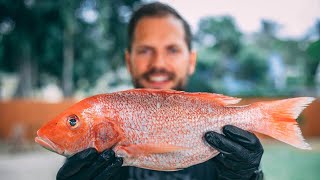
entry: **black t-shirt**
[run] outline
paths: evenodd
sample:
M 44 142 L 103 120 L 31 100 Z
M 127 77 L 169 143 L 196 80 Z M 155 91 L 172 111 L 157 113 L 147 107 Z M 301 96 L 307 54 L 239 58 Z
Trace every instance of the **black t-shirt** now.
M 190 167 L 182 170 L 176 171 L 167 172 L 163 171 L 156 171 L 144 169 L 133 167 L 122 167 L 116 174 L 112 179 L 117 180 L 212 180 L 216 179 L 217 174 L 214 161 L 213 160 L 209 160 L 209 161 L 196 165 Z

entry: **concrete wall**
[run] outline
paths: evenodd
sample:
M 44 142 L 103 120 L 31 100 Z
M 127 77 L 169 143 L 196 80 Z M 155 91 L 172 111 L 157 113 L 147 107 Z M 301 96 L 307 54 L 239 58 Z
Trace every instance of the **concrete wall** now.
M 4 140 L 11 139 L 22 138 L 26 139 L 33 140 L 36 135 L 36 131 L 46 122 L 53 118 L 59 113 L 77 101 L 67 100 L 60 103 L 48 103 L 39 101 L 25 100 L 12 100 L 14 101 L 0 102 L 0 139 Z

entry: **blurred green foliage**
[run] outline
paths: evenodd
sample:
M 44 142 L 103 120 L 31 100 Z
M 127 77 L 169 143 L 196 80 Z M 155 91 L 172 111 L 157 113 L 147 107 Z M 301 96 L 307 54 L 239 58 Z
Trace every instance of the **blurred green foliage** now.
M 108 80 L 112 86 L 119 86 L 130 81 L 124 80 L 119 70 L 124 66 L 124 53 L 127 43 L 127 23 L 134 8 L 141 4 L 143 0 L 71 0 L 67 1 L 59 0 L 55 1 L 47 0 L 0 0 L 0 72 L 14 73 L 18 75 L 19 82 L 15 93 L 15 97 L 32 97 L 34 89 L 43 87 L 49 83 L 56 82 L 63 90 L 65 96 L 72 96 L 76 90 L 88 92 L 98 84 L 100 79 L 104 81 L 103 75 L 110 72 L 114 74 L 113 80 Z M 283 38 L 278 37 L 279 26 L 276 22 L 265 20 L 261 21 L 261 31 L 251 34 L 245 34 L 239 30 L 232 16 L 223 16 L 219 17 L 206 17 L 200 20 L 197 30 L 194 34 L 194 43 L 198 53 L 198 61 L 196 74 L 189 79 L 188 91 L 208 91 L 241 96 L 288 96 L 306 93 L 315 93 L 315 87 L 319 85 L 320 75 L 319 63 L 320 59 L 320 47 L 319 43 L 320 27 L 319 22 L 315 22 L 315 27 L 317 31 L 297 39 Z
M 141 1 L 137 0 L 111 0 L 107 1 L 89 0 L 70 0 L 66 1 L 62 0 L 53 1 L 49 0 L 19 0 L 15 1 L 7 0 L 0 0 L 0 21 L 2 29 L 0 36 L 0 70 L 7 72 L 15 72 L 19 74 L 21 86 L 16 95 L 19 97 L 31 96 L 32 88 L 42 86 L 47 82 L 46 77 L 52 77 L 57 80 L 67 96 L 71 95 L 74 90 L 80 87 L 85 88 L 89 88 L 94 85 L 96 80 L 104 73 L 108 71 L 112 71 L 124 65 L 123 57 L 123 53 L 126 46 L 126 28 L 128 19 L 133 9 Z
M 198 30 L 195 35 L 195 43 L 198 49 L 198 61 L 197 72 L 194 79 L 202 79 L 207 81 L 209 86 L 210 91 L 241 96 L 289 96 L 310 93 L 316 94 L 315 87 L 317 84 L 316 75 L 320 72 L 319 65 L 320 58 L 317 54 L 320 50 L 316 43 L 313 43 L 313 39 L 309 38 L 310 33 L 300 39 L 281 38 L 277 36 L 279 28 L 276 22 L 265 20 L 261 21 L 261 31 L 251 34 L 244 34 L 240 31 L 232 17 L 226 16 L 220 17 L 207 17 L 202 19 L 199 23 Z M 192 86 L 202 87 L 203 82 L 198 81 L 198 84 L 193 84 Z M 319 27 L 316 21 L 315 23 L 315 29 Z M 207 85 L 202 91 L 208 91 Z M 320 34 L 313 34 L 319 38 Z
M 306 63 L 306 69 L 307 67 L 308 71 L 306 71 L 307 78 L 307 82 L 313 82 L 315 81 L 315 77 L 318 69 L 319 72 L 319 67 L 320 55 L 320 40 L 317 40 L 317 41 L 310 43 L 310 44 L 306 50 L 309 57 L 307 62 Z M 320 22 L 319 25 L 320 27 Z M 313 85 L 312 83 L 310 84 Z

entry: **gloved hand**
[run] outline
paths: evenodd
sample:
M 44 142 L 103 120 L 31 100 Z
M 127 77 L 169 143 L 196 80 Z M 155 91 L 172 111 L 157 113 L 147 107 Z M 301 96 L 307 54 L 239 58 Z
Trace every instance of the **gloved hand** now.
M 106 150 L 99 154 L 95 148 L 89 148 L 74 155 L 68 158 L 64 164 L 60 169 L 57 174 L 56 180 L 92 180 L 90 179 L 97 180 L 107 180 L 121 167 L 123 162 L 122 158 L 115 157 L 114 151 L 110 150 Z
M 223 131 L 224 135 L 213 132 L 207 132 L 205 135 L 205 139 L 209 144 L 221 153 L 214 158 L 218 173 L 218 179 L 228 180 L 231 179 L 254 179 L 254 180 L 263 178 L 263 174 L 260 168 L 260 163 L 262 156 L 263 152 L 263 148 L 258 138 L 254 134 L 231 125 L 227 125 L 223 127 Z

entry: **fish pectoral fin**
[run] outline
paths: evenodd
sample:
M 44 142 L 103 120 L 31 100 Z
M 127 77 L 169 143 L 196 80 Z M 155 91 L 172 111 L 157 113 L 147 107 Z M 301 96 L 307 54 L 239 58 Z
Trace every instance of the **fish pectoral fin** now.
M 118 128 L 114 123 L 110 122 L 105 122 L 97 124 L 93 127 L 94 141 L 94 145 L 98 152 L 102 152 L 103 150 L 111 148 L 112 146 L 118 142 L 121 138 L 121 133 L 118 129 Z
M 132 144 L 130 145 L 129 145 L 118 147 L 118 149 L 122 149 L 121 150 L 126 152 L 130 157 L 147 155 L 154 154 L 159 154 L 175 152 L 184 150 L 188 149 L 187 147 L 177 146 L 166 144 Z

